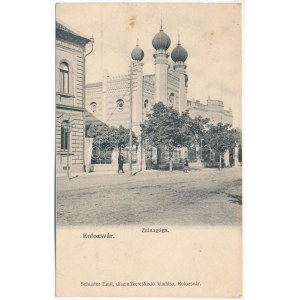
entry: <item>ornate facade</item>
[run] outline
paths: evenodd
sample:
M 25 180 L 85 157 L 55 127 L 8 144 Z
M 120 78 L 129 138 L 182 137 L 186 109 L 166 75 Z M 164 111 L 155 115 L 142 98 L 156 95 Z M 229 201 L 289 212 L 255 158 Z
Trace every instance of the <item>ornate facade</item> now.
M 86 124 L 94 123 L 100 121 L 112 126 L 118 127 L 121 125 L 126 128 L 130 128 L 130 99 L 132 99 L 132 128 L 136 135 L 140 138 L 140 125 L 145 119 L 154 104 L 160 102 L 181 112 L 188 110 L 192 118 L 200 116 L 209 118 L 212 123 L 227 123 L 232 125 L 233 117 L 231 109 L 226 110 L 222 101 L 208 98 L 205 104 L 197 100 L 187 100 L 188 80 L 186 60 L 188 59 L 188 52 L 181 44 L 179 37 L 177 45 L 172 51 L 170 56 L 168 50 L 171 44 L 171 39 L 163 30 L 161 25 L 160 31 L 152 38 L 152 45 L 154 49 L 154 74 L 145 75 L 143 72 L 143 66 L 144 52 L 138 44 L 132 51 L 130 64 L 127 74 L 116 76 L 111 76 L 107 70 L 104 71 L 101 81 L 94 83 L 86 84 L 86 109 L 87 111 Z M 169 161 L 168 155 L 168 151 L 163 151 L 158 154 L 151 146 L 145 145 L 137 149 L 134 157 L 140 158 L 140 166 L 145 159 L 147 165 L 149 159 L 149 168 L 154 164 L 161 165 Z M 200 151 L 199 147 L 194 149 L 183 148 L 175 150 L 174 155 L 174 162 L 178 162 L 186 157 L 192 161 L 196 161 Z M 225 164 L 229 166 L 229 153 L 225 154 Z M 108 161 L 114 163 L 114 160 L 109 157 Z M 124 157 L 128 158 L 128 149 L 126 149 L 127 153 Z M 142 147 L 148 150 L 143 153 Z
M 166 105 L 171 106 L 181 112 L 189 109 L 191 117 L 195 117 L 199 115 L 210 118 L 212 122 L 218 123 L 219 122 L 232 124 L 233 117 L 231 110 L 225 110 L 222 100 L 214 100 L 208 99 L 206 105 L 197 100 L 188 100 L 187 95 L 188 83 L 187 66 L 185 63 L 188 57 L 188 52 L 184 49 L 179 40 L 177 45 L 171 53 L 171 59 L 168 50 L 171 44 L 171 39 L 163 30 L 162 25 L 160 30 L 154 37 L 152 41 L 152 45 L 155 51 L 153 56 L 154 60 L 155 70 L 154 74 L 146 75 L 143 74 L 143 65 L 144 53 L 138 44 L 131 54 L 132 60 L 127 74 L 116 76 L 110 76 L 107 70 L 103 73 L 102 81 L 86 85 L 86 109 L 92 114 L 93 118 L 87 118 L 87 122 L 92 122 L 95 118 L 109 125 L 129 127 L 130 113 L 130 84 L 132 87 L 133 129 L 136 134 L 140 134 L 140 128 L 139 124 L 142 123 L 154 104 L 160 101 Z
M 93 39 L 87 37 L 69 28 L 69 26 L 57 21 L 56 24 L 56 64 L 55 68 L 56 78 L 56 172 L 65 172 L 68 170 L 78 172 L 83 172 L 85 165 L 85 138 L 84 134 L 85 130 L 85 95 L 84 91 L 85 81 L 85 58 L 92 50 Z

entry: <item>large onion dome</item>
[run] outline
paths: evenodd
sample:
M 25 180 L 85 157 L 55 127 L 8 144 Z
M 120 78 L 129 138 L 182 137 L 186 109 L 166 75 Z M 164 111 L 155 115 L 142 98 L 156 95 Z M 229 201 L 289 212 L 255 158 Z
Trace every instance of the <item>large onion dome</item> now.
M 166 50 L 170 47 L 171 43 L 171 39 L 170 38 L 167 34 L 163 32 L 162 25 L 160 31 L 160 32 L 155 35 L 152 41 L 152 43 L 153 47 L 157 50 Z
M 132 60 L 136 61 L 140 61 L 143 60 L 144 56 L 144 52 L 140 47 L 139 49 L 138 41 L 137 44 L 136 48 L 133 49 L 131 53 L 131 56 Z
M 176 63 L 177 62 L 185 62 L 188 56 L 188 51 L 187 53 L 186 49 L 181 46 L 180 41 L 178 41 L 178 45 L 174 48 L 171 54 L 171 56 L 172 60 Z

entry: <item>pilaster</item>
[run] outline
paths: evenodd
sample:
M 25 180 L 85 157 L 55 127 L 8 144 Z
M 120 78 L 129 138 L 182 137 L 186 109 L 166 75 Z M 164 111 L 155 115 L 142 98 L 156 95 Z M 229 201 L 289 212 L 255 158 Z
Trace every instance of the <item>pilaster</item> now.
M 164 50 L 157 50 L 154 55 L 155 61 L 154 60 L 155 68 L 155 103 L 162 102 L 166 105 L 168 104 L 168 92 L 167 87 L 168 79 L 167 81 L 168 75 L 168 60 L 169 54 Z
M 140 126 L 141 122 L 142 124 L 143 102 L 143 63 L 139 61 L 134 61 L 132 64 L 132 69 L 133 67 L 132 74 L 132 88 L 133 88 L 132 92 L 133 96 L 132 103 L 132 119 L 133 131 L 137 134 L 135 135 L 139 136 L 141 131 Z
M 103 74 L 102 87 L 102 121 L 105 122 L 106 122 L 107 118 L 107 91 L 109 75 L 107 70 L 105 70 Z
M 176 62 L 174 68 L 177 73 L 178 73 L 179 77 L 179 112 L 180 114 L 186 110 L 187 108 L 187 91 L 185 79 L 185 73 L 186 65 L 182 62 Z

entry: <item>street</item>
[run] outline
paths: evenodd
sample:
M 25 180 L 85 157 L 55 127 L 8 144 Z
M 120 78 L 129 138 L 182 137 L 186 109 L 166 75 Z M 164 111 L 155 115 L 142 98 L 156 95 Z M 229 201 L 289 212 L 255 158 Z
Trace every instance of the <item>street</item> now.
M 220 170 L 214 169 L 191 170 L 188 174 L 181 171 L 144 171 L 133 176 L 128 173 L 122 174 L 85 174 L 69 180 L 65 177 L 59 177 L 56 182 L 57 192 L 57 225 L 71 226 L 80 225 L 154 225 L 241 225 L 242 219 L 242 168 L 229 168 Z

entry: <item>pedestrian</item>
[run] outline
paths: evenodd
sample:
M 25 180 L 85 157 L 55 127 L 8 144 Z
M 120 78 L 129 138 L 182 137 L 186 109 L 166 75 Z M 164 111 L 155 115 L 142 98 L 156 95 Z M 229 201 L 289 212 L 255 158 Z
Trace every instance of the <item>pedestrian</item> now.
M 184 160 L 184 165 L 183 163 L 184 169 L 184 173 L 188 173 L 189 171 L 189 167 L 188 160 L 186 157 Z
M 121 170 L 123 172 L 121 173 L 125 173 L 123 169 L 124 159 L 123 160 L 123 155 L 120 153 L 118 157 L 118 175 Z

